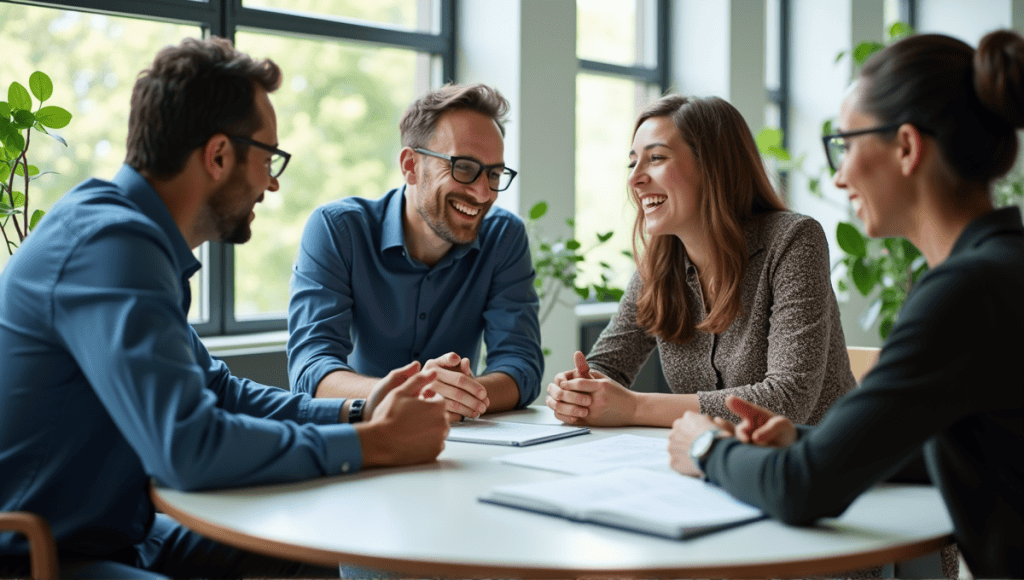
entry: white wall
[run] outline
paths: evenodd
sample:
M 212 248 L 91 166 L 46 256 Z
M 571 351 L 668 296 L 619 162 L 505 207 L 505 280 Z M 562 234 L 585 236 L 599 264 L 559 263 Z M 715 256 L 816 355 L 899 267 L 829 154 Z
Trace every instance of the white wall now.
M 1013 0 L 922 0 L 918 0 L 918 32 L 941 33 L 956 37 L 976 47 L 981 37 L 997 28 L 1007 28 L 1012 26 L 1011 17 Z M 1022 2 L 1016 2 L 1019 11 Z

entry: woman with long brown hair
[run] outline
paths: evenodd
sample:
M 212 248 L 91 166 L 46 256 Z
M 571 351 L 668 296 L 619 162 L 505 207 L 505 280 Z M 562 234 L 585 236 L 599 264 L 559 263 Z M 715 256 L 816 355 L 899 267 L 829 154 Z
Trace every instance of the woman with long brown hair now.
M 1024 574 L 1024 374 L 1024 229 L 1019 208 L 994 209 L 992 185 L 1014 166 L 1019 148 L 1017 130 L 1024 127 L 1024 36 L 1003 29 L 983 36 L 977 51 L 958 39 L 936 34 L 913 36 L 887 47 L 865 63 L 856 84 L 840 108 L 839 133 L 823 138 L 837 187 L 845 189 L 868 234 L 875 237 L 903 236 L 921 250 L 929 266 L 908 296 L 872 370 L 859 388 L 839 400 L 817 427 L 797 428 L 787 419 L 730 398 L 730 404 L 745 417 L 737 426 L 689 412 L 674 425 L 669 445 L 673 468 L 688 475 L 704 472 L 711 481 L 776 518 L 795 525 L 841 514 L 861 493 L 922 452 L 932 480 L 939 488 L 953 523 L 955 539 L 972 574 L 986 578 L 1023 578 Z
M 591 425 L 669 425 L 687 410 L 734 418 L 724 399 L 732 393 L 799 421 L 816 423 L 835 399 L 856 385 L 849 366 L 836 300 L 831 285 L 827 242 L 821 226 L 811 218 L 787 211 L 770 184 L 749 129 L 737 109 L 720 98 L 690 98 L 670 94 L 647 106 L 636 122 L 630 160 L 629 192 L 638 210 L 633 248 L 638 268 L 614 316 L 585 360 L 578 352 L 573 370 L 558 374 L 548 389 L 547 403 L 564 422 Z M 656 346 L 672 394 L 635 392 L 627 389 Z

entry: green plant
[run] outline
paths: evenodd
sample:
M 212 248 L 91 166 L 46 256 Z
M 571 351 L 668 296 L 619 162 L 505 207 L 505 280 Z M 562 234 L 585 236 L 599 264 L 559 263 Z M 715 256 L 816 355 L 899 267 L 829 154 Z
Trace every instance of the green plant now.
M 558 299 L 564 289 L 570 289 L 583 300 L 619 301 L 625 291 L 609 283 L 613 274 L 610 264 L 603 261 L 598 262 L 601 283 L 577 284 L 588 253 L 607 242 L 613 235 L 613 231 L 597 235 L 597 241 L 585 250 L 576 238 L 560 237 L 552 240 L 539 234 L 539 220 L 548 212 L 548 204 L 540 201 L 531 208 L 525 221 L 530 243 L 531 255 L 536 273 L 535 286 L 541 303 L 539 320 L 542 325 L 558 303 L 568 306 L 572 304 Z M 575 227 L 574 219 L 568 218 L 565 223 L 571 228 Z M 550 349 L 544 348 L 545 355 L 550 354 Z M 632 253 L 622 252 L 632 259 Z
M 838 287 L 843 293 L 855 288 L 862 296 L 874 298 L 860 316 L 860 326 L 866 330 L 877 323 L 879 336 L 884 340 L 888 335 L 907 296 L 916 281 L 928 268 L 926 261 L 917 248 L 903 238 L 872 239 L 865 235 L 859 225 L 851 221 L 838 223 L 836 234 L 837 243 L 845 255 L 833 265 L 833 272 L 838 271 Z M 834 174 L 825 164 L 815 172 L 807 172 L 803 170 L 804 157 L 793 160 L 788 150 L 782 146 L 782 131 L 771 127 L 762 130 L 757 137 L 757 143 L 762 155 L 773 160 L 781 170 L 799 173 L 807 177 L 810 193 L 825 200 L 820 186 L 822 178 Z M 993 197 L 997 207 L 1024 203 L 1024 173 L 1018 168 L 994 186 Z M 855 65 L 854 73 L 871 56 L 886 46 L 881 43 L 870 41 L 859 43 L 850 53 Z M 888 44 L 915 33 L 907 23 L 897 22 L 888 29 Z M 833 119 L 827 119 L 822 124 L 822 136 L 833 133 Z M 844 51 L 837 54 L 836 63 L 840 61 L 848 54 Z
M 29 183 L 42 176 L 53 172 L 42 172 L 28 161 L 28 153 L 33 129 L 48 135 L 66 146 L 66 141 L 60 137 L 49 133 L 46 128 L 59 129 L 68 125 L 73 115 L 59 106 L 42 106 L 52 96 L 53 86 L 49 76 L 37 70 L 29 78 L 30 93 L 39 101 L 39 107 L 33 112 L 33 102 L 28 90 L 18 82 L 12 82 L 8 90 L 7 102 L 0 101 L 0 226 L 8 252 L 12 254 L 17 247 L 36 226 L 45 213 L 41 208 L 30 211 Z M 23 191 L 15 191 L 19 178 L 23 178 Z

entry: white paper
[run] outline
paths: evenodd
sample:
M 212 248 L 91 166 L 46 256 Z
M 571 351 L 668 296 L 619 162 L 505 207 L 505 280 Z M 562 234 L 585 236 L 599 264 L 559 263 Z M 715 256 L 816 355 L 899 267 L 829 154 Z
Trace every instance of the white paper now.
M 666 439 L 625 434 L 589 442 L 535 451 L 525 452 L 501 456 L 494 459 L 504 463 L 577 475 L 592 474 L 627 467 L 641 467 L 666 471 L 670 470 Z

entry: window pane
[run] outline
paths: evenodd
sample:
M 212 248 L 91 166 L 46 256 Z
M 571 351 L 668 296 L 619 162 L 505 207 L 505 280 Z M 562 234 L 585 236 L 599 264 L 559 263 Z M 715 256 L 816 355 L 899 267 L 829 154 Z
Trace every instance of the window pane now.
M 577 0 L 577 56 L 581 59 L 628 66 L 655 66 L 655 33 L 654 19 L 656 15 L 653 0 Z
M 285 75 L 281 89 L 270 96 L 277 113 L 279 147 L 293 155 L 281 179 L 279 191 L 266 193 L 264 201 L 257 206 L 251 241 L 235 248 L 235 318 L 240 320 L 283 315 L 287 311 L 289 278 L 306 220 L 317 206 L 342 197 L 357 196 L 375 199 L 404 183 L 396 161 L 400 148 L 398 122 L 407 105 L 430 84 L 431 59 L 416 52 L 351 43 L 317 41 L 240 32 L 235 39 L 239 48 L 256 56 L 268 55 L 280 65 Z
M 437 3 L 433 0 L 243 0 L 243 5 L 248 8 L 254 8 L 321 17 L 332 17 L 350 20 L 362 20 L 378 25 L 382 24 L 393 27 L 411 30 L 434 32 L 439 31 L 439 19 Z
M 53 96 L 44 104 L 60 106 L 74 115 L 68 127 L 50 131 L 67 140 L 67 148 L 37 131 L 32 132 L 29 145 L 30 161 L 42 171 L 55 171 L 57 175 L 45 175 L 30 183 L 30 196 L 35 208 L 48 209 L 62 194 L 89 177 L 112 178 L 124 161 L 130 94 L 137 74 L 150 63 L 159 49 L 169 44 L 177 44 L 184 37 L 202 35 L 199 28 L 132 19 L 2 3 L 0 7 L 0 38 L 4 39 L 3 57 L 0 61 L 0 99 L 6 100 L 7 88 L 13 80 L 28 88 L 29 75 L 38 70 L 47 74 L 53 82 Z M 199 281 L 193 277 L 194 299 Z M 6 261 L 6 252 L 0 251 L 2 263 Z
M 579 73 L 577 77 L 576 201 L 576 238 L 585 249 L 597 243 L 597 233 L 615 232 L 609 241 L 587 254 L 587 267 L 580 276 L 580 283 L 600 283 L 600 271 L 596 266 L 600 260 L 609 263 L 615 272 L 612 283 L 624 288 L 635 268 L 632 261 L 621 253 L 632 250 L 632 230 L 637 211 L 627 194 L 628 163 L 634 123 L 640 109 L 658 95 L 657 89 L 629 80 Z

